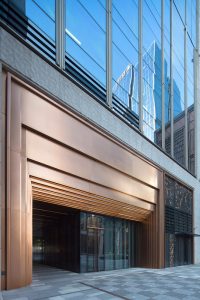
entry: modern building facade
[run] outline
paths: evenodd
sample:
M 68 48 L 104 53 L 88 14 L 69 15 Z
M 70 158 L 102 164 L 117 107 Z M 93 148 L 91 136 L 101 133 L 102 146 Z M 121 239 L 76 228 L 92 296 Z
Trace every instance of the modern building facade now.
M 161 268 L 200 262 L 200 141 L 199 46 L 199 0 L 185 1 L 167 0 L 154 1 L 148 0 L 96 0 L 92 1 L 78 0 L 52 0 L 48 1 L 32 0 L 0 0 L 0 50 L 1 170 L 1 289 L 11 289 L 31 284 L 33 264 L 43 264 L 78 272 L 91 272 L 136 267 Z

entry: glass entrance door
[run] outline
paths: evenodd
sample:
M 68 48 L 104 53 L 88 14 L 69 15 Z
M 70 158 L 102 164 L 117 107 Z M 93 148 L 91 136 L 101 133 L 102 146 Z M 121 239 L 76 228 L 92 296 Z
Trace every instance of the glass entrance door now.
M 88 228 L 88 237 L 87 235 L 88 242 L 87 240 L 88 246 L 88 255 L 87 259 L 88 269 L 89 272 L 95 272 L 99 271 L 104 270 L 104 229 L 102 228 Z
M 108 270 L 127 268 L 134 265 L 134 223 L 126 220 L 104 216 L 81 212 L 80 217 L 81 217 L 80 226 L 80 262 L 81 272 L 94 272 Z

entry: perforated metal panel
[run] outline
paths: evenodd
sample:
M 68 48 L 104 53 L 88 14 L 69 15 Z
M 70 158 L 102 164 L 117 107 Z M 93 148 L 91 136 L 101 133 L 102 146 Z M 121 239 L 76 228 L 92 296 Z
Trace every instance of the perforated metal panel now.
M 178 182 L 167 176 L 166 175 L 165 182 L 165 250 L 165 266 L 174 266 L 192 263 L 193 228 L 192 197 L 192 191 Z

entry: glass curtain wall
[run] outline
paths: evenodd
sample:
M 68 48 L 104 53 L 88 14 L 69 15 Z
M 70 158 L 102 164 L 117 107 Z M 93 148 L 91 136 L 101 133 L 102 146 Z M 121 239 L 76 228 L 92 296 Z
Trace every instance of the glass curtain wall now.
M 80 268 L 81 272 L 89 272 L 109 270 L 126 268 L 130 267 L 134 265 L 134 222 L 126 220 L 120 219 L 88 213 L 81 212 L 80 233 Z
M 142 36 L 139 38 L 139 0 L 112 0 L 112 56 L 112 82 L 113 108 L 130 123 L 135 125 L 130 113 L 135 115 L 139 123 L 139 117 L 143 117 L 142 127 L 144 135 L 174 157 L 180 164 L 186 167 L 188 159 L 189 170 L 194 173 L 194 62 L 194 57 L 196 26 L 196 0 L 167 0 L 163 1 L 142 0 Z M 66 50 L 69 57 L 73 57 L 82 67 L 105 87 L 106 74 L 106 0 L 85 1 L 81 0 L 66 0 L 68 5 L 66 7 Z M 140 77 L 139 70 L 139 39 L 142 39 L 142 68 L 143 74 L 142 82 L 143 89 L 142 94 L 143 116 L 139 116 L 139 106 L 138 89 Z M 164 57 L 162 61 L 161 38 L 163 33 L 164 47 L 163 51 Z M 161 27 L 162 21 L 162 2 L 164 6 L 163 25 L 163 32 Z M 164 76 L 164 87 L 162 96 L 162 69 Z M 163 131 L 165 135 L 165 145 L 162 145 L 162 135 Z M 166 127 L 162 131 L 162 118 Z M 85 34 L 89 27 L 90 35 Z M 162 106 L 164 106 L 164 115 L 162 116 Z M 187 98 L 184 92 L 186 84 Z M 187 105 L 187 115 L 184 113 Z M 187 38 L 186 44 L 185 31 Z
M 186 19 L 187 25 L 187 111 L 188 133 L 188 170 L 194 174 L 195 170 L 195 131 L 194 108 L 194 60 L 195 48 L 196 38 L 195 34 L 196 14 L 196 1 L 187 1 Z
M 161 132 L 162 122 L 162 103 L 161 99 L 162 95 L 161 82 L 162 67 L 161 60 L 161 1 L 144 0 L 143 3 L 143 66 L 143 131 L 146 136 L 151 140 L 161 146 L 162 139 L 158 138 Z
M 138 103 L 138 1 L 134 0 L 128 0 L 124 1 L 118 0 L 113 0 L 112 3 L 112 85 L 113 83 L 112 90 L 114 98 L 122 104 L 120 105 L 118 104 L 119 109 L 124 109 L 124 117 L 128 118 L 128 111 L 130 111 L 137 115 L 139 110 Z
M 78 72 L 87 80 L 98 88 L 103 87 L 105 90 L 106 82 L 106 0 L 95 0 L 91 1 L 85 0 L 66 0 L 66 25 L 65 32 L 66 68 L 68 70 L 73 67 Z
M 42 1 L 40 0 L 26 0 L 25 7 L 25 14 L 28 18 L 30 20 L 42 30 L 44 34 L 48 35 L 48 36 L 51 40 L 55 41 L 55 0 Z M 21 1 L 17 1 L 15 2 L 19 2 Z
M 56 53 L 55 46 L 55 0 L 44 1 L 40 0 L 0 0 L 0 18 L 16 31 L 16 32 L 43 55 L 55 63 L 55 57 Z
M 185 0 L 180 1 L 176 5 L 176 2 L 173 3 L 172 22 L 172 40 L 173 78 L 173 113 L 174 121 L 173 119 L 174 137 L 174 157 L 180 164 L 185 165 L 185 130 L 185 108 L 184 103 L 185 99 L 184 94 L 184 34 L 185 4 Z
M 165 149 L 168 154 L 171 154 L 171 105 L 170 84 L 170 0 L 165 0 L 164 3 L 164 27 L 163 31 L 164 39 L 164 87 L 164 108 L 165 114 L 164 112 L 165 133 Z
M 63 0 L 65 4 L 65 70 L 98 96 L 101 100 L 106 101 L 106 62 L 112 59 L 112 93 L 113 97 L 112 108 L 129 123 L 138 127 L 140 122 L 144 135 L 174 157 L 180 164 L 188 168 L 193 174 L 195 169 L 194 112 L 194 65 L 194 54 L 196 50 L 196 0 L 160 0 L 156 1 L 150 0 L 112 0 L 112 13 L 107 12 L 107 0 Z M 55 27 L 60 23 L 55 21 L 56 0 L 0 0 L 0 18 L 15 30 L 30 44 L 46 57 L 55 63 L 56 58 L 55 37 Z M 106 57 L 107 35 L 106 23 L 109 18 L 111 25 L 111 55 Z M 138 87 L 142 80 L 142 110 L 139 109 Z M 139 73 L 139 53 L 140 49 L 142 53 L 142 79 Z M 139 24 L 139 3 L 142 3 L 142 17 L 141 24 Z M 162 2 L 164 6 L 164 15 L 163 36 L 161 27 L 162 21 Z M 162 95 L 162 73 L 164 69 L 164 95 Z M 161 37 L 164 41 L 164 49 L 161 49 Z M 162 117 L 163 119 L 166 127 L 162 129 Z M 161 144 L 165 137 L 165 146 Z M 164 115 L 162 116 L 162 105 L 164 109 Z M 166 134 L 162 140 L 162 133 Z M 172 6 L 172 15 L 169 13 Z M 162 53 L 164 53 L 164 58 L 162 61 Z M 139 32 L 143 33 L 139 38 Z

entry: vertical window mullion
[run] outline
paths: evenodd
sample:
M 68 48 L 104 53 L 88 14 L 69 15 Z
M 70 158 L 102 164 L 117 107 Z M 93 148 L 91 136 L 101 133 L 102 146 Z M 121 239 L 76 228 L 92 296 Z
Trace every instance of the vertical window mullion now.
M 62 69 L 65 69 L 65 0 L 56 0 L 56 62 L 58 66 Z
M 162 93 L 161 91 L 162 99 L 162 147 L 165 151 L 165 84 L 164 71 L 165 73 L 164 66 L 164 12 L 165 0 L 162 0 L 161 13 L 161 59 L 162 67 L 161 65 L 162 79 L 161 77 L 162 83 L 161 82 L 162 89 Z
M 170 111 L 171 109 L 170 115 L 171 121 L 170 119 L 171 127 L 171 156 L 174 157 L 174 106 L 173 99 L 174 101 L 173 90 L 173 0 L 170 0 Z
M 185 17 L 184 36 L 184 100 L 185 118 L 185 129 L 184 133 L 185 137 L 184 149 L 185 159 L 185 166 L 188 170 L 188 99 L 187 95 L 188 93 L 187 76 L 188 78 L 187 71 L 187 8 L 186 10 L 187 4 L 187 0 L 185 0 Z
M 143 22 L 143 0 L 140 0 L 139 3 L 139 7 L 138 14 L 139 12 L 138 23 L 138 41 L 139 59 L 139 75 L 138 83 L 139 107 L 139 128 L 142 133 L 143 133 L 143 48 L 143 32 L 142 28 Z
M 199 85 L 200 81 L 199 70 L 199 56 L 200 48 L 199 41 L 200 27 L 200 23 L 199 19 L 200 17 L 200 13 L 199 11 L 200 1 L 198 0 L 196 2 L 197 7 L 196 14 L 196 48 L 194 52 L 194 75 L 193 73 L 194 79 L 194 102 L 195 122 L 195 155 L 195 174 L 199 180 L 200 176 L 200 161 L 199 163 L 200 157 L 200 150 L 199 135 L 200 121 L 199 117 L 200 113 L 200 106 L 198 102 L 198 101 L 200 94 L 200 89 Z
M 106 0 L 106 99 L 107 103 L 111 108 L 112 106 L 112 0 Z

